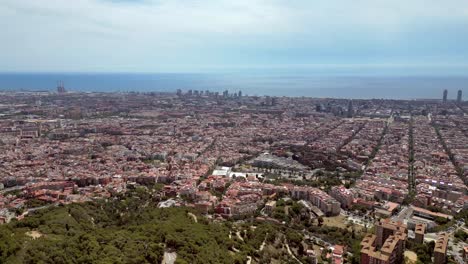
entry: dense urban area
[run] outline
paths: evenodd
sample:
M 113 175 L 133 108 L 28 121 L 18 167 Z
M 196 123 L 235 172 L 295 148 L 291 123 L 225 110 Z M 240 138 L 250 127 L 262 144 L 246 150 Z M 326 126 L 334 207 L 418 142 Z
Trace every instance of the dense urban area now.
M 359 100 L 294 97 L 247 96 L 240 91 L 178 91 L 174 93 L 87 93 L 67 92 L 61 83 L 56 92 L 0 92 L 0 263 L 331 263 L 393 264 L 404 263 L 468 263 L 468 102 L 462 101 L 462 90 L 454 95 L 442 90 L 439 100 Z

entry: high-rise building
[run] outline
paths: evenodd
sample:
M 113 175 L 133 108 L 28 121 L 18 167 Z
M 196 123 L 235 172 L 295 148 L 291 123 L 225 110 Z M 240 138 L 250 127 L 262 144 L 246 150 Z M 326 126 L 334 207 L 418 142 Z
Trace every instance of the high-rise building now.
M 274 106 L 276 106 L 278 102 L 278 98 L 276 97 L 272 97 L 271 101 L 271 105 Z
M 348 189 L 347 189 L 343 186 L 335 186 L 331 188 L 331 190 L 330 195 L 338 201 L 341 205 L 341 207 L 345 209 L 350 207 L 352 205 L 354 198 L 353 193 Z
M 389 219 L 384 219 L 377 223 L 376 226 L 375 235 L 369 235 L 365 237 L 361 243 L 361 264 L 396 264 L 403 263 L 405 246 L 407 237 L 407 231 L 406 226 L 401 222 L 396 222 Z
M 347 116 L 348 118 L 352 118 L 354 113 L 352 100 L 350 100 L 348 104 Z
M 457 97 L 457 103 L 461 103 L 462 101 L 462 90 L 458 90 Z
M 441 233 L 438 237 L 435 244 L 434 251 L 434 264 L 445 264 L 446 262 L 446 258 L 447 248 L 449 236 L 447 233 Z
M 448 91 L 446 88 L 443 92 L 443 102 L 446 103 L 447 101 Z
M 64 87 L 64 83 L 61 81 L 59 82 L 58 83 L 57 88 L 57 92 L 60 93 L 65 93 L 66 91 Z
M 376 243 L 377 247 L 381 247 L 384 243 L 387 238 L 391 235 L 393 235 L 397 232 L 401 232 L 406 233 L 406 229 L 407 229 L 406 225 L 404 223 L 400 222 L 393 221 L 389 219 L 383 219 L 375 225 L 376 229 Z
M 415 242 L 419 244 L 423 244 L 425 231 L 425 224 L 419 223 L 417 223 L 415 229 Z
M 176 91 L 177 96 L 182 96 L 182 90 L 181 89 L 177 89 L 177 93 Z
M 377 241 L 376 242 L 377 236 L 375 235 L 369 235 L 365 237 L 361 243 L 361 264 L 398 264 L 403 263 L 406 238 L 407 237 L 405 233 L 398 231 L 393 235 L 391 235 L 386 239 L 384 244 L 380 247 L 376 245 Z
M 242 97 L 242 91 L 239 91 L 238 93 L 238 97 Z

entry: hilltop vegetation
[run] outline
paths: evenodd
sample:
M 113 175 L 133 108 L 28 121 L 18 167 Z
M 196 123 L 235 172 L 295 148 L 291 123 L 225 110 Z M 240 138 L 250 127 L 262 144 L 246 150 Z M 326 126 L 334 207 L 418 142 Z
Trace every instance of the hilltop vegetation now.
M 305 230 L 334 243 L 353 245 L 361 240 L 361 235 L 349 230 L 323 226 L 319 223 L 315 224 L 303 219 L 302 208 L 297 202 L 280 203 L 275 213 L 282 219 L 286 220 L 288 224 L 258 223 L 252 219 L 237 222 L 212 220 L 187 207 L 167 208 L 157 208 L 151 192 L 143 188 L 138 188 L 107 200 L 98 200 L 87 203 L 53 207 L 37 211 L 20 221 L 15 220 L 8 224 L 0 226 L 0 263 L 136 263 L 161 263 L 166 252 L 173 252 L 177 254 L 176 263 L 245 263 L 249 257 L 253 263 L 297 263 L 292 257 L 287 245 L 303 261 L 308 261 L 304 254 L 306 247 L 304 236 Z M 286 207 L 288 207 L 288 215 L 282 215 Z M 352 258 L 351 263 L 358 262 Z
M 245 263 L 247 253 L 250 249 L 247 244 L 240 246 L 244 251 L 235 252 L 230 249 L 236 246 L 236 241 L 229 239 L 229 227 L 224 223 L 215 223 L 206 221 L 202 218 L 196 222 L 188 214 L 189 208 L 172 208 L 160 209 L 143 199 L 144 194 L 135 192 L 109 202 L 99 201 L 82 204 L 75 204 L 43 210 L 25 218 L 21 221 L 15 221 L 7 225 L 0 226 L 0 263 L 161 263 L 165 249 L 177 252 L 177 263 Z M 41 236 L 34 239 L 26 234 L 32 230 Z

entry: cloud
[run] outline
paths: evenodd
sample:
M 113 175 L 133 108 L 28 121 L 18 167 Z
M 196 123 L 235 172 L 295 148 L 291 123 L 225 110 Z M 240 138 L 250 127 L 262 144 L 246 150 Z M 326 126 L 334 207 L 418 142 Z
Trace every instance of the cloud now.
M 17 69 L 35 69 L 41 66 L 49 70 L 124 69 L 154 71 L 208 65 L 218 65 L 224 67 L 231 65 L 300 64 L 321 63 L 384 63 L 404 58 L 421 63 L 429 58 L 434 61 L 457 62 L 452 50 L 457 50 L 460 60 L 466 59 L 468 55 L 468 29 L 468 2 L 463 0 L 438 1 L 434 0 L 323 0 L 317 1 L 299 0 L 88 0 L 3 0 L 0 4 L 0 26 L 5 41 L 0 42 L 0 62 L 0 70 Z

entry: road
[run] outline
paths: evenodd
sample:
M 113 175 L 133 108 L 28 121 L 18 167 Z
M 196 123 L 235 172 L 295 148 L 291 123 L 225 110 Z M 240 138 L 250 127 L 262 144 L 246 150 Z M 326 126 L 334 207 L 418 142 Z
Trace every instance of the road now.
M 319 245 L 323 245 L 327 247 L 331 247 L 332 245 L 332 244 L 326 241 L 325 241 L 319 237 L 312 235 L 307 231 L 305 232 L 307 232 L 304 236 L 305 239 L 307 240 L 314 241 L 312 242 Z
M 50 207 L 58 205 L 59 204 L 49 204 L 44 206 L 32 208 L 27 209 L 27 211 L 28 213 L 33 212 L 39 210 L 45 209 Z
M 188 215 L 192 217 L 195 223 L 199 223 L 198 222 L 197 216 L 192 213 L 189 212 Z
M 30 208 L 24 211 L 21 215 L 17 217 L 18 220 L 18 217 L 21 218 L 26 216 L 30 213 L 40 210 L 48 208 L 54 206 L 59 205 L 57 204 L 49 204 L 47 205 L 39 207 L 31 208 Z
M 177 253 L 175 252 L 170 252 L 166 251 L 165 250 L 163 259 L 162 264 L 174 264 L 175 262 L 177 257 Z
M 343 210 L 341 210 L 340 214 L 346 217 L 346 220 L 351 222 L 354 224 L 360 225 L 366 228 L 372 228 L 373 224 L 374 226 L 374 222 L 371 218 L 367 218 L 364 216 L 360 216 L 355 214 L 351 212 L 347 212 Z
M 293 253 L 290 248 L 288 243 L 287 240 L 285 245 L 288 253 L 288 254 L 299 263 L 302 264 L 303 264 Z
M 405 222 L 405 220 L 409 218 L 412 215 L 413 211 L 410 207 L 404 206 L 402 206 L 402 208 L 399 213 L 395 216 L 392 217 L 393 222 L 394 221 L 398 221 Z
M 460 222 L 456 224 L 456 228 L 454 228 L 450 234 L 451 236 L 449 242 L 449 247 L 448 254 L 453 256 L 455 260 L 458 264 L 465 264 L 461 253 L 459 253 L 463 250 L 464 246 L 467 246 L 468 244 L 460 240 L 457 244 L 453 243 L 455 242 L 455 238 L 453 236 L 454 233 L 460 229 L 466 232 L 465 226 L 463 222 Z
M 467 244 L 461 241 L 456 244 L 454 242 L 455 240 L 453 234 L 459 229 L 464 229 L 464 223 L 457 223 L 457 225 L 450 231 L 445 231 L 445 233 L 449 233 L 450 237 L 449 239 L 448 246 L 447 254 L 454 257 L 455 261 L 459 264 L 465 264 L 465 263 L 460 252 Z M 426 233 L 424 239 L 425 242 L 433 241 L 437 240 L 438 234 L 439 233 Z
M 2 190 L 0 190 L 0 194 L 4 194 L 4 193 L 12 191 L 19 190 L 23 189 L 25 186 L 16 186 L 14 187 L 6 188 Z

